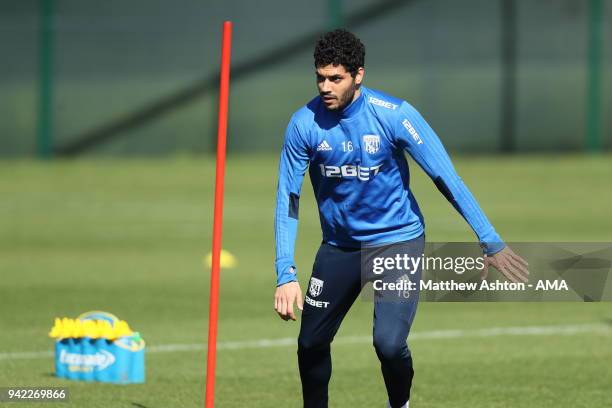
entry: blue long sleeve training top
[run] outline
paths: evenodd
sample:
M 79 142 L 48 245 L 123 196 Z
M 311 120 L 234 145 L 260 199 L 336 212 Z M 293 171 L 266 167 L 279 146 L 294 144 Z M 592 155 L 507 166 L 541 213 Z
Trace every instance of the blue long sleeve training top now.
M 416 200 L 409 187 L 409 169 L 404 152 L 407 151 L 434 182 L 438 188 L 474 230 L 486 254 L 493 254 L 503 249 L 505 245 L 454 168 L 449 157 L 437 135 L 415 108 L 402 100 L 362 86 L 360 96 L 341 111 L 328 111 L 318 96 L 296 112 L 288 124 L 280 159 L 275 220 L 277 286 L 295 280 L 294 248 L 297 233 L 299 200 L 304 173 L 308 169 L 318 206 L 324 242 L 337 246 L 356 247 L 393 243 L 412 239 L 424 232 L 424 220 Z

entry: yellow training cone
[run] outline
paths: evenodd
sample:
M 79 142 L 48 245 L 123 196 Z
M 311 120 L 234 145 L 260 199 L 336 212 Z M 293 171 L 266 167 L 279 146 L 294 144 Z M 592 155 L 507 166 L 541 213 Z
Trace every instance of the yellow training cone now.
M 82 323 L 83 327 L 83 331 L 84 337 L 95 339 L 99 337 L 99 332 L 98 327 L 95 321 L 91 320 L 87 319 L 89 320 L 84 320 Z
M 60 338 L 62 333 L 62 320 L 59 318 L 55 318 L 54 326 L 52 328 L 49 334 L 50 337 L 55 338 Z
M 119 338 L 127 336 L 131 336 L 133 332 L 132 331 L 129 327 L 128 323 L 123 320 L 119 320 L 121 321 L 116 322 L 113 328 L 114 330 L 114 336 L 115 338 Z
M 236 257 L 226 250 L 222 249 L 220 255 L 220 266 L 223 268 L 233 268 L 237 266 L 237 261 Z M 205 259 L 205 265 L 210 268 L 212 265 L 212 253 L 209 253 Z
M 114 339 L 114 333 L 112 325 L 108 321 L 104 320 L 98 320 L 98 328 L 100 335 L 100 337 L 105 339 L 110 340 Z

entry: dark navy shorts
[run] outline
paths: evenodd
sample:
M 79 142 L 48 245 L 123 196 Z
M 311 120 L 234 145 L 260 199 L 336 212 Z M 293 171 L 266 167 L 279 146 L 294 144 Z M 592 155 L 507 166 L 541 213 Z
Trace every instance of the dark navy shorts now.
M 358 248 L 344 248 L 322 243 L 316 255 L 312 273 L 304 298 L 304 309 L 302 315 L 299 342 L 320 345 L 329 344 L 333 339 L 344 317 L 363 289 L 365 296 L 370 296 L 364 291 L 376 289 L 370 298 L 374 303 L 373 329 L 374 343 L 382 336 L 398 344 L 405 343 L 416 312 L 418 300 L 418 287 L 421 276 L 420 263 L 413 271 L 415 263 L 410 260 L 422 257 L 426 238 L 422 235 L 412 240 L 381 246 Z

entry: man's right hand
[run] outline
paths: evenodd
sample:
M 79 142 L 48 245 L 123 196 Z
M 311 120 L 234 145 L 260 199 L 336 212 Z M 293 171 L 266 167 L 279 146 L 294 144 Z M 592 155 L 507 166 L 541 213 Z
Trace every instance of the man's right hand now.
M 276 311 L 283 320 L 287 321 L 290 319 L 295 321 L 297 319 L 294 313 L 293 306 L 295 301 L 299 310 L 303 311 L 303 301 L 301 289 L 298 282 L 294 281 L 295 282 L 289 282 L 277 287 L 274 298 L 274 307 Z

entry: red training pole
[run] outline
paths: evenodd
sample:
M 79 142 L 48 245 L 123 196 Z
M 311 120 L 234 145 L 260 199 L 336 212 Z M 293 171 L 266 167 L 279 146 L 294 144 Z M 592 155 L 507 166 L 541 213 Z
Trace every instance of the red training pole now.
M 223 197 L 226 149 L 226 142 L 228 107 L 229 92 L 230 62 L 232 26 L 231 21 L 224 21 L 223 28 L 222 51 L 220 84 L 219 103 L 217 147 L 216 176 L 214 212 L 211 277 L 209 311 L 208 351 L 207 362 L 205 408 L 214 408 L 214 395 L 217 328 L 218 316 L 220 257 L 222 234 Z

